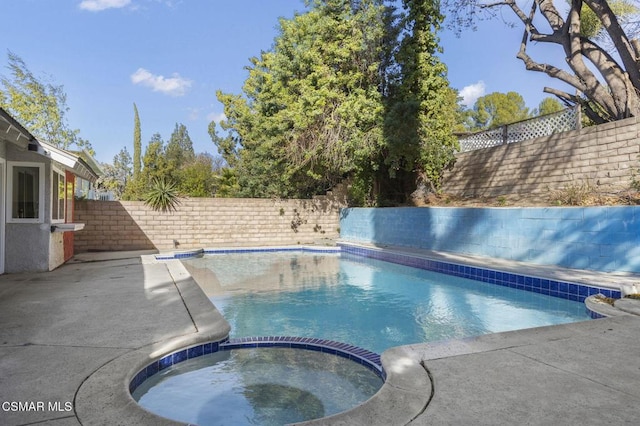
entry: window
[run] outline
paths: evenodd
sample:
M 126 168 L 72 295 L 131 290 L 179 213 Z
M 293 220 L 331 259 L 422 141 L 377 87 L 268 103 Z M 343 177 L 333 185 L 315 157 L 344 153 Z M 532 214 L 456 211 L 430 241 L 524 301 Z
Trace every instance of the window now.
M 44 179 L 44 165 L 36 163 L 9 163 L 9 177 L 10 181 L 8 194 L 10 202 L 8 209 L 10 209 L 9 216 L 11 222 L 34 222 L 38 223 L 43 221 Z
M 52 168 L 52 207 L 51 211 L 52 217 L 51 216 L 52 222 L 64 222 L 65 218 L 65 196 L 66 188 L 65 173 Z
M 67 173 L 66 178 L 67 176 L 66 193 L 66 203 L 65 222 L 72 223 L 73 221 L 74 193 L 75 189 L 75 183 L 72 175 Z

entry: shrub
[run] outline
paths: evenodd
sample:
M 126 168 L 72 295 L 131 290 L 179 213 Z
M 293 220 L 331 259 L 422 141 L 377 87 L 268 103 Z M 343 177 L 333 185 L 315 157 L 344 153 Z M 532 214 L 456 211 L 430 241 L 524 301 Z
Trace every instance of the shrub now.
M 177 187 L 173 182 L 169 182 L 164 179 L 155 179 L 150 190 L 145 194 L 144 201 L 146 205 L 151 207 L 153 210 L 165 212 L 175 211 L 180 203 Z

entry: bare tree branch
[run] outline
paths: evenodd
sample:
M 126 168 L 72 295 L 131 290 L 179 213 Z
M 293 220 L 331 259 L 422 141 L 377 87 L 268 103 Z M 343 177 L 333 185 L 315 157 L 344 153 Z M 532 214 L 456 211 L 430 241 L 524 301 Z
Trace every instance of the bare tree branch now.
M 527 70 L 543 73 L 575 88 L 581 95 L 570 95 L 560 91 L 554 94 L 565 101 L 573 104 L 580 103 L 585 109 L 585 113 L 595 122 L 609 121 L 621 119 L 632 116 L 640 116 L 640 41 L 628 37 L 622 23 L 633 22 L 630 18 L 617 18 L 606 0 L 570 0 L 568 11 L 558 9 L 552 0 L 533 0 L 528 14 L 515 2 L 519 0 L 499 0 L 482 4 L 482 0 L 468 0 L 468 5 L 474 5 L 482 10 L 499 10 L 504 7 L 508 8 L 524 26 L 524 32 L 517 56 L 524 64 Z M 611 53 L 597 42 L 581 34 L 583 1 L 601 21 L 602 27 L 615 48 L 615 52 Z M 559 46 L 564 50 L 565 64 L 538 63 L 527 52 L 528 42 L 536 42 Z M 460 9 L 452 13 L 460 13 Z M 558 96 L 563 93 L 567 96 Z
M 601 124 L 606 122 L 600 114 L 596 112 L 592 105 L 585 99 L 577 95 L 573 95 L 563 91 L 553 88 L 546 87 L 542 90 L 546 93 L 554 95 L 562 101 L 565 105 L 570 106 L 580 105 L 587 117 L 597 124 Z

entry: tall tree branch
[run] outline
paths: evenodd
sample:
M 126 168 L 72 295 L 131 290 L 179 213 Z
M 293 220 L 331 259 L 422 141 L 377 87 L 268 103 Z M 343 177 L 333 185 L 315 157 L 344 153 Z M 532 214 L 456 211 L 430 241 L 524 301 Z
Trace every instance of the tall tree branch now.
M 604 28 L 607 32 L 612 40 L 617 51 L 634 87 L 640 91 L 640 59 L 637 51 L 632 43 L 628 38 L 619 21 L 615 14 L 611 9 L 607 1 L 603 0 L 583 0 L 594 12 L 599 18 Z

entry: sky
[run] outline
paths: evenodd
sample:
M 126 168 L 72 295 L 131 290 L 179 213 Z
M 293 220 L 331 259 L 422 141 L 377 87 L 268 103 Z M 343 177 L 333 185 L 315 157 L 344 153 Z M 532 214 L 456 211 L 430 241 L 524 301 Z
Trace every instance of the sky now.
M 133 153 L 133 103 L 137 105 L 141 122 L 143 150 L 155 132 L 167 142 L 177 123 L 185 124 L 197 152 L 217 153 L 207 131 L 210 121 L 223 119 L 223 108 L 216 98 L 216 91 L 239 94 L 247 75 L 246 68 L 250 58 L 270 49 L 278 32 L 278 18 L 288 18 L 305 9 L 303 0 L 21 0 L 3 2 L 0 32 L 0 74 L 10 77 L 7 67 L 7 50 L 17 54 L 38 78 L 64 87 L 69 108 L 67 119 L 71 128 L 80 130 L 80 136 L 90 141 L 100 162 L 112 163 L 114 156 L 124 147 Z M 559 87 L 551 78 L 525 70 L 522 62 L 516 58 L 522 34 L 521 26 L 511 29 L 499 20 L 481 23 L 476 31 L 466 30 L 459 37 L 447 30 L 439 34 L 444 51 L 440 58 L 448 67 L 448 80 L 470 106 L 480 96 L 494 92 L 516 91 L 524 97 L 528 107 L 534 109 L 545 96 L 543 86 Z M 544 48 L 535 59 L 554 57 Z M 563 64 L 562 56 L 558 56 L 555 63 Z

